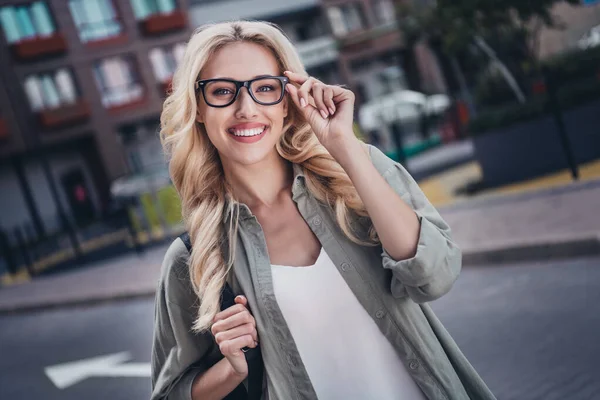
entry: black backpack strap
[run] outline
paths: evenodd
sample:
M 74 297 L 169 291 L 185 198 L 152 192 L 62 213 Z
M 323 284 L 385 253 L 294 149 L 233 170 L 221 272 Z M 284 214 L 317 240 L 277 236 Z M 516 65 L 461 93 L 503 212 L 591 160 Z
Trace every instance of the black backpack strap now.
M 245 355 L 248 366 L 248 391 L 243 384 L 238 385 L 231 393 L 224 398 L 224 400 L 260 400 L 262 395 L 263 373 L 263 363 L 260 345 L 255 348 L 245 351 Z M 220 309 L 224 310 L 235 304 L 235 295 L 229 284 L 225 282 L 221 295 Z M 185 245 L 188 251 L 191 252 L 192 246 L 189 234 L 186 232 L 179 236 Z
M 186 232 L 182 234 L 179 237 L 183 242 L 188 252 L 191 252 L 192 248 L 191 240 L 189 234 Z

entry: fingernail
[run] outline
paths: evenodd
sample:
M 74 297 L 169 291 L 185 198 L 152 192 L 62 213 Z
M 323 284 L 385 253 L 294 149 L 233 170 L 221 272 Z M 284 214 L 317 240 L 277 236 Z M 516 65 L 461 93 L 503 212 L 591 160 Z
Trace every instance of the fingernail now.
M 329 108 L 330 114 L 334 114 L 335 112 L 336 111 L 332 108 Z
M 325 111 L 321 110 L 320 111 L 320 112 L 323 118 L 326 119 L 327 119 L 328 115 Z
M 307 106 L 305 105 L 307 105 L 305 100 L 303 99 L 305 98 L 301 98 L 300 101 L 301 107 L 303 107 L 303 108 Z

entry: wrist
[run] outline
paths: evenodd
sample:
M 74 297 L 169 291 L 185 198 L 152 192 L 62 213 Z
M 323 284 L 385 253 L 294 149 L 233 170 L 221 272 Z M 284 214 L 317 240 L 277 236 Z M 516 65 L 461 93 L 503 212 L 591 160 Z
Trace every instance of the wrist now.
M 353 164 L 360 161 L 362 155 L 367 155 L 364 150 L 362 141 L 355 137 L 351 137 L 353 138 L 346 139 L 337 146 L 336 147 L 335 151 L 331 154 L 347 173 L 350 168 L 351 169 Z
M 243 371 L 238 371 L 229 360 L 230 359 L 224 358 L 227 360 L 228 368 L 228 376 L 230 379 L 234 379 L 239 381 L 240 382 L 247 378 L 248 374 L 248 372 L 247 368 Z
M 362 145 L 359 139 L 353 135 L 350 137 L 348 137 L 335 143 L 331 148 L 330 153 L 339 164 L 343 167 L 349 163 L 352 162 L 353 158 L 357 156 L 359 152 L 363 152 Z

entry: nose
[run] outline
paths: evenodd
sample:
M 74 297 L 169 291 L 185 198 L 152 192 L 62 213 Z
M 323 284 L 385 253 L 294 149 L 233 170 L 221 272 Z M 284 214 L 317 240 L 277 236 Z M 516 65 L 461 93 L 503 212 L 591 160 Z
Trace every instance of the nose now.
M 241 88 L 238 97 L 235 102 L 236 112 L 236 118 L 241 119 L 250 119 L 257 116 L 257 105 L 250 95 L 248 88 Z

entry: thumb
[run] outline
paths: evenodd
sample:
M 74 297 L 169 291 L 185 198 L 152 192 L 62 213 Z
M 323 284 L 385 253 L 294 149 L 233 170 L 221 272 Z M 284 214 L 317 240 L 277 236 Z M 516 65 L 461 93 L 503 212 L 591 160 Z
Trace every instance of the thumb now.
M 246 307 L 248 302 L 246 297 L 241 295 L 237 295 L 234 300 L 236 304 L 241 304 Z

